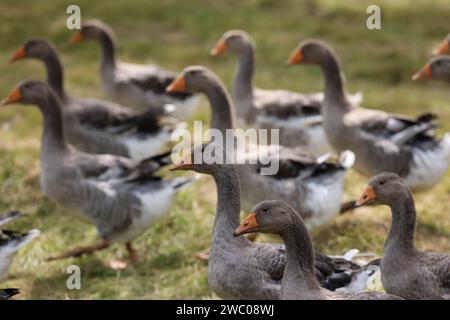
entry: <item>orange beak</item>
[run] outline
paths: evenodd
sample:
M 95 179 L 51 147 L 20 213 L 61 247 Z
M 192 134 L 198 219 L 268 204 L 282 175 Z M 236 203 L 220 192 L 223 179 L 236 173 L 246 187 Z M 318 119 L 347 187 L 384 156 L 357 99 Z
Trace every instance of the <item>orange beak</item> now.
M 235 236 L 239 236 L 244 234 L 249 233 L 253 230 L 259 226 L 256 220 L 256 217 L 254 213 L 250 213 L 245 220 L 243 220 L 239 227 L 233 232 L 234 237 Z
M 297 49 L 291 56 L 288 61 L 287 63 L 289 66 L 297 64 L 299 64 L 303 63 L 304 59 L 303 55 L 300 49 Z
M 172 83 L 170 83 L 168 87 L 167 85 L 166 92 L 170 93 L 175 92 L 184 92 L 186 88 L 186 83 L 185 79 L 183 75 L 179 75 Z
M 356 208 L 357 207 L 367 204 L 376 199 L 376 195 L 374 190 L 373 187 L 369 186 L 368 186 L 365 191 L 360 197 L 355 204 Z
M 218 56 L 223 54 L 227 52 L 228 50 L 228 48 L 224 40 L 222 39 L 218 41 L 216 45 L 212 50 L 211 48 L 210 54 L 213 56 Z
M 180 162 L 172 165 L 169 168 L 170 171 L 181 170 L 189 170 L 192 166 L 192 155 L 193 154 L 189 153 L 188 154 L 184 156 Z
M 18 88 L 14 88 L 7 97 L 2 100 L 1 105 L 5 105 L 18 102 L 21 100 L 21 94 L 19 89 Z
M 414 81 L 421 80 L 427 78 L 427 79 L 431 78 L 432 73 L 431 68 L 429 64 L 426 64 L 423 69 L 415 73 L 411 78 Z
M 83 35 L 81 31 L 77 31 L 71 38 L 70 42 L 74 44 L 79 43 L 83 40 Z
M 13 62 L 21 59 L 25 57 L 26 57 L 26 55 L 25 51 L 23 47 L 21 47 L 13 53 L 11 57 L 10 62 Z
M 448 39 L 444 39 L 432 50 L 432 54 L 435 55 L 446 54 L 450 54 L 450 47 Z

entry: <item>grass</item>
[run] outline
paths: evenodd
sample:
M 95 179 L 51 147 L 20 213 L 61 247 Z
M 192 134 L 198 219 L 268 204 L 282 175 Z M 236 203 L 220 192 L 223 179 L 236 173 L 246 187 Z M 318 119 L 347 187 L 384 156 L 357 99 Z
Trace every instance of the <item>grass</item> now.
M 305 92 L 322 91 L 323 79 L 318 69 L 310 67 L 284 69 L 284 62 L 301 39 L 312 37 L 322 38 L 334 46 L 343 61 L 351 92 L 364 91 L 364 106 L 411 115 L 429 111 L 439 114 L 441 121 L 440 133 L 450 130 L 450 90 L 445 85 L 437 83 L 412 83 L 409 78 L 413 72 L 424 64 L 433 45 L 448 33 L 449 8 L 444 0 L 378 1 L 382 9 L 382 30 L 372 31 L 365 28 L 366 7 L 374 1 L 347 1 L 319 0 L 315 1 L 273 0 L 184 1 L 168 0 L 164 1 L 128 0 L 126 6 L 119 2 L 79 0 L 83 18 L 101 18 L 116 30 L 120 43 L 120 55 L 125 60 L 144 63 L 155 62 L 169 69 L 180 70 L 189 64 L 203 64 L 212 68 L 229 85 L 236 60 L 232 57 L 210 58 L 208 52 L 225 30 L 239 28 L 246 29 L 258 44 L 256 84 L 266 88 L 284 88 Z M 216 298 L 207 285 L 207 264 L 192 259 L 192 254 L 209 246 L 216 199 L 215 186 L 206 176 L 192 188 L 186 190 L 179 195 L 170 217 L 155 225 L 134 242 L 142 255 L 139 263 L 123 271 L 113 271 L 107 267 L 108 260 L 126 255 L 124 249 L 117 245 L 93 256 L 47 264 L 43 259 L 77 245 L 87 245 L 98 240 L 95 229 L 67 215 L 66 210 L 51 203 L 39 189 L 39 151 L 42 122 L 37 109 L 14 105 L 0 111 L 0 211 L 19 209 L 31 215 L 11 226 L 20 230 L 40 228 L 43 236 L 17 254 L 8 279 L 0 286 L 22 288 L 21 299 L 199 299 Z M 92 43 L 73 46 L 68 43 L 71 32 L 65 28 L 65 8 L 74 1 L 25 1 L 3 0 L 0 4 L 3 19 L 0 29 L 0 95 L 4 97 L 19 80 L 44 77 L 43 66 L 33 60 L 10 65 L 6 62 L 13 51 L 31 36 L 45 36 L 52 40 L 63 55 L 67 89 L 72 95 L 102 97 L 98 72 L 98 47 Z M 390 223 L 390 215 L 386 207 L 366 208 L 343 216 L 313 232 L 315 243 L 320 250 L 330 254 L 341 254 L 352 247 L 381 254 L 385 237 Z M 418 212 L 417 245 L 426 250 L 450 251 L 450 178 L 449 173 L 431 192 L 415 195 Z M 356 198 L 363 190 L 368 179 L 351 172 L 347 177 L 345 199 Z M 69 291 L 66 287 L 66 266 L 78 264 L 82 271 L 82 290 Z M 204 99 L 198 117 L 208 120 L 209 112 Z

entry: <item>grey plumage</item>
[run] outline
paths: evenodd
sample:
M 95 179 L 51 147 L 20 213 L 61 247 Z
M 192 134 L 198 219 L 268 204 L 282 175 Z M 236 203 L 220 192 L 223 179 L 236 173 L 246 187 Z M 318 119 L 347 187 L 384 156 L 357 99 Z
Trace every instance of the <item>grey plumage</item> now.
M 44 126 L 41 151 L 41 170 L 40 179 L 42 190 L 50 199 L 77 214 L 95 225 L 102 239 L 128 242 L 142 233 L 157 219 L 169 213 L 172 203 L 177 192 L 183 185 L 193 181 L 193 178 L 183 177 L 170 180 L 162 179 L 155 174 L 157 170 L 169 163 L 168 158 L 170 153 L 136 162 L 129 159 L 111 155 L 96 155 L 84 153 L 67 144 L 64 137 L 60 102 L 54 91 L 45 83 L 38 81 L 27 81 L 20 84 L 19 89 L 21 96 L 21 102 L 25 104 L 36 104 L 41 110 L 44 120 Z
M 324 120 L 323 124 L 328 140 L 335 151 L 352 150 L 356 156 L 355 169 L 368 176 L 372 176 L 383 171 L 395 172 L 403 178 L 409 186 L 415 189 L 427 189 L 438 183 L 447 170 L 450 164 L 450 134 L 446 134 L 442 139 L 438 139 L 434 131 L 434 116 L 426 114 L 414 119 L 387 113 L 379 110 L 365 109 L 350 101 L 346 96 L 345 81 L 338 58 L 332 49 L 321 41 L 307 40 L 300 43 L 297 52 L 301 52 L 303 63 L 316 64 L 321 67 L 325 77 L 325 97 L 322 112 Z
M 420 251 L 415 246 L 414 241 L 416 214 L 414 199 L 409 189 L 398 175 L 393 173 L 382 173 L 370 179 L 369 186 L 373 194 L 372 199 L 367 198 L 359 200 L 359 204 L 385 204 L 391 208 L 392 216 L 392 222 L 384 248 L 384 253 L 381 263 L 381 277 L 383 285 L 387 292 L 401 296 L 407 299 L 420 299 L 449 298 L 450 282 L 450 254 L 427 252 Z
M 401 299 L 395 296 L 378 292 L 343 293 L 330 291 L 320 287 L 316 279 L 314 267 L 315 263 L 315 255 L 313 245 L 308 231 L 300 215 L 291 207 L 282 201 L 275 200 L 259 202 L 252 211 L 254 222 L 250 227 L 245 220 L 239 228 L 239 234 L 255 232 L 259 232 L 275 234 L 279 235 L 285 243 L 286 249 L 286 264 L 281 284 L 281 299 L 288 300 L 338 300 L 342 299 L 353 300 L 362 300 Z
M 171 110 L 170 106 L 163 106 L 142 112 L 135 112 L 121 105 L 108 101 L 90 98 L 77 98 L 69 95 L 64 89 L 64 70 L 56 49 L 47 39 L 39 38 L 32 38 L 23 45 L 24 58 L 36 58 L 45 64 L 47 75 L 47 81 L 57 94 L 63 104 L 63 110 L 64 133 L 67 140 L 78 149 L 89 153 L 104 154 L 112 154 L 131 158 L 138 160 L 160 153 L 169 149 L 170 145 L 170 135 L 176 127 L 171 121 L 170 114 Z

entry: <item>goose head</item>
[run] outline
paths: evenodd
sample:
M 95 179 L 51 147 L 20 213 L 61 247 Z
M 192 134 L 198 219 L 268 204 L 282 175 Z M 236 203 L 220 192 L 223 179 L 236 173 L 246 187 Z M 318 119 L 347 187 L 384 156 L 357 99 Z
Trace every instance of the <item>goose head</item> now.
M 114 43 L 116 38 L 114 32 L 107 24 L 100 20 L 94 19 L 92 20 L 88 20 L 83 23 L 80 30 L 78 31 L 72 36 L 71 41 L 73 43 L 77 43 L 81 42 L 85 40 L 91 40 L 102 41 L 103 38 L 106 37 L 110 38 Z
M 215 84 L 221 84 L 220 80 L 211 70 L 206 67 L 202 66 L 189 66 L 183 70 L 177 78 L 166 88 L 166 92 L 173 93 L 177 92 L 200 93 L 205 93 Z
M 253 208 L 247 217 L 234 232 L 234 236 L 238 236 L 249 233 L 257 233 L 255 232 L 274 234 L 282 234 L 300 218 L 301 218 L 298 213 L 283 201 L 279 200 L 269 200 L 267 201 L 262 201 Z
M 355 206 L 359 207 L 360 206 L 372 204 L 383 204 L 388 205 L 394 202 L 402 197 L 408 190 L 401 178 L 397 174 L 388 172 L 384 172 L 375 176 L 370 180 L 366 189 L 357 201 Z
M 450 34 L 448 34 L 432 51 L 432 54 L 435 55 L 450 54 Z
M 331 57 L 337 59 L 333 49 L 323 42 L 318 40 L 306 40 L 301 42 L 295 51 L 291 55 L 287 63 L 289 66 L 297 64 L 314 64 L 321 65 L 325 63 Z
M 213 56 L 217 56 L 222 55 L 228 52 L 235 53 L 240 53 L 249 47 L 253 47 L 254 46 L 253 42 L 251 38 L 245 31 L 241 30 L 230 30 L 223 34 L 220 40 L 218 41 L 213 49 L 211 49 L 210 54 Z
M 10 62 L 13 62 L 25 58 L 34 58 L 38 59 L 43 60 L 50 56 L 54 50 L 52 45 L 47 39 L 41 38 L 32 38 L 26 42 L 23 46 L 16 50 L 12 55 Z
M 450 57 L 442 55 L 441 56 L 437 56 L 430 59 L 425 65 L 422 69 L 417 72 L 412 76 L 412 80 L 417 81 L 415 80 L 431 79 L 449 81 L 450 79 Z
M 40 81 L 31 80 L 27 80 L 22 82 L 14 89 L 9 93 L 9 95 L 2 100 L 1 105 L 5 105 L 17 103 L 28 105 L 33 104 L 37 105 L 41 105 L 46 99 L 52 89 L 44 82 Z
M 189 170 L 204 174 L 214 175 L 217 173 L 221 172 L 224 167 L 229 167 L 231 162 L 226 158 L 226 154 L 222 146 L 216 143 L 208 143 L 193 148 L 179 160 L 174 162 L 174 163 L 170 168 L 171 171 L 180 170 Z

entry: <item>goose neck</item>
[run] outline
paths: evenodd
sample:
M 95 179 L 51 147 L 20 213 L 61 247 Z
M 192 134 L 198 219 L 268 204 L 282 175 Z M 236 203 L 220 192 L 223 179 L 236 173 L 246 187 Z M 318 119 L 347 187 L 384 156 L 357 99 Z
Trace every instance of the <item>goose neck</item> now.
M 211 121 L 210 127 L 219 130 L 225 138 L 226 129 L 234 129 L 234 112 L 231 100 L 226 90 L 222 84 L 218 83 L 214 83 L 206 90 L 206 94 L 210 103 L 211 108 L 212 112 Z
M 252 96 L 253 92 L 253 77 L 255 60 L 254 53 L 254 47 L 250 42 L 243 50 L 240 54 L 239 57 L 237 69 L 235 73 L 232 89 L 232 94 L 235 99 L 239 99 L 245 97 Z
M 99 40 L 102 49 L 101 64 L 102 68 L 109 69 L 114 69 L 116 65 L 116 48 L 112 35 L 108 34 L 107 32 L 103 32 L 100 37 Z
M 341 69 L 339 62 L 337 58 L 334 54 L 329 53 L 323 61 L 322 60 L 321 67 L 325 76 L 325 100 L 324 102 L 326 106 L 334 106 L 344 111 L 350 110 L 350 105 L 347 99 L 347 95 L 345 85 L 345 76 Z
M 234 237 L 233 233 L 240 223 L 240 201 L 239 180 L 235 168 L 231 165 L 222 167 L 224 168 L 216 171 L 213 176 L 215 180 L 217 187 L 218 200 L 216 214 L 213 231 L 213 244 L 217 241 L 223 244 L 223 242 L 245 245 L 247 242 L 244 237 Z
M 51 49 L 49 54 L 43 59 L 43 61 L 46 67 L 47 78 L 47 82 L 56 93 L 61 100 L 65 100 L 66 96 L 64 89 L 64 73 L 62 64 L 60 59 L 54 49 Z
M 42 103 L 39 104 L 39 107 L 43 115 L 44 123 L 43 135 L 42 140 L 42 148 L 44 153 L 63 151 L 67 150 L 66 142 L 64 137 L 63 126 L 63 122 L 61 108 L 61 101 L 54 92 L 50 92 Z
M 314 288 L 318 288 L 315 278 L 314 269 L 314 251 L 312 241 L 306 228 L 298 217 L 294 217 L 292 222 L 280 235 L 284 242 L 286 247 L 286 265 L 283 280 L 283 282 L 290 283 L 296 283 L 296 287 L 304 287 L 309 289 Z
M 407 190 L 404 197 L 398 198 L 390 203 L 392 215 L 392 223 L 385 245 L 385 252 L 388 253 L 392 251 L 406 253 L 412 253 L 415 251 L 414 240 L 416 213 L 414 200 L 410 191 Z

